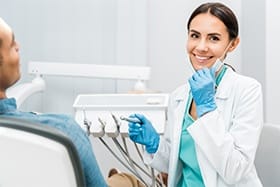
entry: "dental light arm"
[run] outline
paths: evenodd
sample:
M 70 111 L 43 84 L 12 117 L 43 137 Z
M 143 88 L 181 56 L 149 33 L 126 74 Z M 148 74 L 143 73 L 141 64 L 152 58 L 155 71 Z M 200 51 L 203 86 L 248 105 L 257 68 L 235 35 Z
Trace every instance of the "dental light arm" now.
M 145 91 L 146 89 L 145 81 L 150 80 L 150 67 L 144 66 L 139 66 L 117 65 L 110 65 L 90 64 L 72 63 L 50 62 L 38 62 L 32 61 L 34 62 L 29 62 L 29 67 L 28 71 L 30 74 L 53 75 L 63 76 L 80 77 L 87 77 L 107 79 L 113 79 L 132 80 L 136 80 L 134 88 L 137 91 Z

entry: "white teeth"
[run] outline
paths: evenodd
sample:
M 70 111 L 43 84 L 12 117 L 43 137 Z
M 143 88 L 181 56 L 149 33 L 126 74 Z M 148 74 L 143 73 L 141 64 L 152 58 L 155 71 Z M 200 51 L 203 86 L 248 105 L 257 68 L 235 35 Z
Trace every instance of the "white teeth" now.
M 210 58 L 208 57 L 196 56 L 197 59 L 202 60 L 206 60 Z

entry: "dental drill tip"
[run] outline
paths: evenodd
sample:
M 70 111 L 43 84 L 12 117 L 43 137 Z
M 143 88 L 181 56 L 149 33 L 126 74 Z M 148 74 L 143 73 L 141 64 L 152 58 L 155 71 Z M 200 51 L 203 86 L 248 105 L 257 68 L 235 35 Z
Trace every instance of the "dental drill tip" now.
M 139 119 L 135 118 L 129 118 L 122 116 L 119 117 L 121 118 L 119 119 L 124 120 L 128 122 L 137 123 L 142 124 L 142 123 Z

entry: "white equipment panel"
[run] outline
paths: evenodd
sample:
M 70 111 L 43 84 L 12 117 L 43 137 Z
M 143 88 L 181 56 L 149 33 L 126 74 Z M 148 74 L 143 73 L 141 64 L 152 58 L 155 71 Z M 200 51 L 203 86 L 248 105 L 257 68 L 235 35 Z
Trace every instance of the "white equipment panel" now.
M 132 114 L 137 113 L 145 115 L 152 123 L 154 127 L 158 133 L 163 134 L 165 129 L 165 125 L 167 117 L 168 94 L 90 94 L 86 95 L 78 95 L 74 102 L 73 106 L 75 110 L 75 118 L 82 128 L 97 137 L 102 137 L 105 133 L 110 137 L 115 137 L 120 134 L 123 136 L 127 136 L 128 128 L 128 122 L 121 120 L 120 117 L 123 116 L 128 117 Z M 89 124 L 88 127 L 85 123 Z

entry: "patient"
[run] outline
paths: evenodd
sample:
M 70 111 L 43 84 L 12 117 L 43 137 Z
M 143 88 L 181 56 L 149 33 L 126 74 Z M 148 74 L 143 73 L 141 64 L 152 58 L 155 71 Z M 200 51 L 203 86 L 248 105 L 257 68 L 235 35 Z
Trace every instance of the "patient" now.
M 2 19 L 0 17 L 0 118 L 5 116 L 10 117 L 19 118 L 30 121 L 39 123 L 56 128 L 60 130 L 70 138 L 74 144 L 78 152 L 79 156 L 85 176 L 86 182 L 87 187 L 103 187 L 107 186 L 103 177 L 101 173 L 94 154 L 92 148 L 89 138 L 86 134 L 73 119 L 65 115 L 51 114 L 42 114 L 38 115 L 30 112 L 22 112 L 17 109 L 16 102 L 14 98 L 7 98 L 6 94 L 6 90 L 18 81 L 20 77 L 19 62 L 19 46 L 15 39 L 13 32 L 9 25 Z

